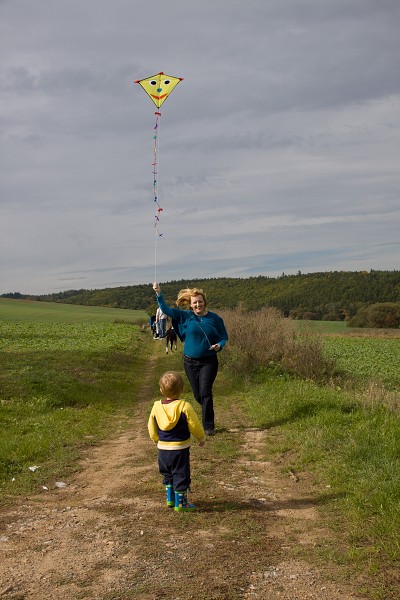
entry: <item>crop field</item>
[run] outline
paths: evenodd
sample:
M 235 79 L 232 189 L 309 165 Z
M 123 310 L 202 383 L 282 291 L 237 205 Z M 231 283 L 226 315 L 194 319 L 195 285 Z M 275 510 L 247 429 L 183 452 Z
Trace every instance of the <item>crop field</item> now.
M 344 321 L 299 321 L 295 323 L 299 329 L 308 328 L 322 335 L 324 347 L 328 355 L 334 359 L 339 370 L 349 377 L 360 382 L 374 381 L 383 384 L 388 388 L 396 390 L 400 388 L 400 331 L 395 329 L 371 329 L 349 328 Z
M 381 382 L 390 387 L 396 389 L 400 389 L 400 339 L 385 339 L 370 337 L 326 337 L 324 340 L 324 345 L 329 355 L 335 358 L 339 369 L 343 370 L 348 374 L 356 378 L 374 380 Z

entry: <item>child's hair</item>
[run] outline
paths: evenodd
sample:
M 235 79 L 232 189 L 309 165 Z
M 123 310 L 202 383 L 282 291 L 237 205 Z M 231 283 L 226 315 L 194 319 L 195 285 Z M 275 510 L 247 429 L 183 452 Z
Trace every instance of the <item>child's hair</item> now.
M 182 376 L 176 372 L 171 371 L 163 374 L 159 381 L 160 390 L 165 397 L 172 398 L 178 398 L 182 393 L 184 388 L 184 384 Z
M 179 308 L 190 308 L 190 297 L 201 295 L 203 299 L 206 306 L 206 296 L 203 290 L 198 288 L 187 288 L 179 291 L 176 303 Z

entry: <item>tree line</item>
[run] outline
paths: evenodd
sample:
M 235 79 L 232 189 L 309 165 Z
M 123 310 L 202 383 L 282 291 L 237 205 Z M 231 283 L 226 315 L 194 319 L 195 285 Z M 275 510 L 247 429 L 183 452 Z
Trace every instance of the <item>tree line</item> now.
M 367 315 L 371 322 L 371 315 L 375 311 L 365 310 L 372 305 L 388 303 L 394 305 L 391 310 L 395 312 L 400 311 L 400 271 L 372 271 L 340 271 L 290 275 L 283 274 L 278 277 L 257 276 L 246 278 L 216 278 L 184 280 L 175 280 L 162 283 L 163 294 L 169 303 L 173 304 L 180 289 L 196 287 L 205 289 L 210 309 L 232 309 L 239 308 L 244 311 L 253 311 L 268 307 L 278 308 L 283 315 L 298 319 L 333 320 L 345 320 L 351 323 L 357 315 Z M 58 293 L 42 295 L 32 295 L 16 293 L 1 295 L 5 297 L 23 298 L 33 300 L 108 307 L 146 310 L 149 315 L 154 314 L 156 305 L 151 283 L 129 286 L 90 290 L 86 289 L 70 290 Z M 363 326 L 361 316 L 357 322 L 357 326 Z M 397 321 L 387 316 L 387 322 Z

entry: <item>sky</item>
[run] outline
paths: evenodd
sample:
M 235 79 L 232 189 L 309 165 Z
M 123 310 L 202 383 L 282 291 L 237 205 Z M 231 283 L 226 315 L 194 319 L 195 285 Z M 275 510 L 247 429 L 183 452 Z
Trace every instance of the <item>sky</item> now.
M 196 278 L 265 276 L 332 271 L 398 270 L 400 243 L 400 1 L 387 0 L 152 0 L 0 0 L 0 293 L 47 294 L 73 289 L 92 289 Z M 162 106 L 158 136 L 157 198 L 161 208 L 158 235 L 154 227 L 153 163 L 156 107 L 136 81 L 160 73 L 183 78 Z

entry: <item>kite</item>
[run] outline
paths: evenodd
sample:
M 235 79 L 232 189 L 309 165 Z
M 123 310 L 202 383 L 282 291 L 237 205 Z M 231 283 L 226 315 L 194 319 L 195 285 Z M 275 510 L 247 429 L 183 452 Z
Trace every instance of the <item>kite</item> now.
M 140 80 L 136 80 L 135 83 L 141 84 L 141 86 L 158 108 L 162 105 L 168 96 L 176 86 L 184 78 L 179 78 L 165 75 L 162 71 L 156 75 Z
M 141 86 L 156 106 L 159 109 L 176 86 L 184 78 L 172 77 L 161 72 L 157 74 L 141 80 L 134 81 Z M 155 205 L 154 228 L 156 233 L 155 254 L 155 276 L 154 281 L 157 281 L 156 264 L 157 266 L 157 238 L 163 236 L 159 228 L 160 217 L 163 210 L 159 203 L 158 184 L 158 169 L 159 165 L 158 142 L 160 126 L 161 112 L 158 110 L 154 113 L 156 117 L 154 129 L 153 143 L 153 160 L 152 164 L 153 182 L 153 197 Z

